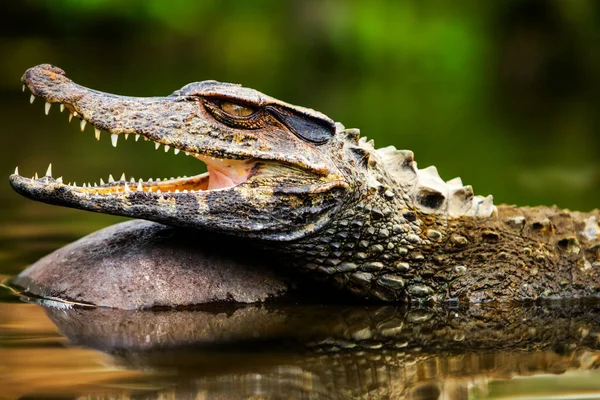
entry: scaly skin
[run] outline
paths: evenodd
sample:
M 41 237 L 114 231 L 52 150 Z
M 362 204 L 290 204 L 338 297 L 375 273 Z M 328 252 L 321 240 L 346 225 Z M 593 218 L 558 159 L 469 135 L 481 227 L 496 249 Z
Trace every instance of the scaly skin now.
M 525 208 L 492 205 L 492 197 L 474 196 L 470 186 L 463 186 L 459 178 L 444 183 L 433 167 L 418 170 L 411 152 L 391 147 L 377 150 L 354 129 L 346 129 L 319 112 L 285 103 L 253 90 L 236 85 L 207 81 L 188 84 L 168 97 L 136 98 L 106 94 L 76 85 L 57 67 L 42 65 L 27 70 L 22 81 L 34 95 L 50 103 L 59 103 L 97 129 L 109 131 L 115 146 L 119 136 L 133 134 L 187 153 L 208 163 L 209 174 L 156 182 L 111 182 L 94 187 L 68 186 L 48 173 L 46 177 L 29 179 L 14 173 L 9 180 L 17 192 L 38 201 L 99 212 L 145 219 L 176 226 L 215 231 L 247 238 L 319 279 L 325 279 L 361 297 L 387 301 L 512 300 L 597 296 L 600 292 L 600 212 L 580 213 L 545 207 Z

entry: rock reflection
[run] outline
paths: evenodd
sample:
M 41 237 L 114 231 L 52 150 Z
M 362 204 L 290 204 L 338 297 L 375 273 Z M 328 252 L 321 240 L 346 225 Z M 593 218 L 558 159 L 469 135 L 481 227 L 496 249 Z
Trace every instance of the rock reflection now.
M 572 370 L 586 370 L 600 366 L 599 337 L 600 305 L 581 302 L 521 306 L 497 305 L 481 305 L 463 309 L 419 309 L 389 306 L 282 306 L 214 307 L 191 311 L 125 311 L 105 309 L 60 309 L 48 307 L 46 312 L 59 329 L 73 344 L 93 348 L 111 356 L 116 366 L 151 372 L 156 394 L 208 398 L 218 397 L 305 398 L 467 398 L 474 387 L 481 394 L 486 394 L 488 380 L 547 373 L 557 374 Z M 128 389 L 127 395 L 135 395 L 134 389 Z

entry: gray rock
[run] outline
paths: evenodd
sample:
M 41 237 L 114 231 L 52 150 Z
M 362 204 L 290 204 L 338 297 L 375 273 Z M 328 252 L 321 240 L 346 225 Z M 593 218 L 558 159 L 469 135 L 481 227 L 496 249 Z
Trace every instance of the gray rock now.
M 55 251 L 36 262 L 15 278 L 12 284 L 35 296 L 55 298 L 107 307 L 125 309 L 140 309 L 154 307 L 176 307 L 218 302 L 236 302 L 245 303 L 260 302 L 287 294 L 298 277 L 287 277 L 284 273 L 291 272 L 292 268 L 282 268 L 273 257 L 259 252 L 254 244 L 250 252 L 249 244 L 237 239 L 212 233 L 174 228 L 148 221 L 135 220 L 114 225 L 98 231 Z

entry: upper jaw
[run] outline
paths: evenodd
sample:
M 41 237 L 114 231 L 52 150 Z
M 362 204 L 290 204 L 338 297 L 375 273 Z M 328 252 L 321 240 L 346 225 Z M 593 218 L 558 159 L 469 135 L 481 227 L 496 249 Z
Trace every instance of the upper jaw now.
M 113 95 L 86 88 L 71 81 L 62 69 L 48 64 L 42 64 L 27 70 L 22 78 L 23 85 L 32 92 L 31 101 L 40 96 L 46 102 L 46 115 L 52 104 L 60 104 L 61 111 L 66 108 L 70 113 L 69 121 L 75 116 L 81 120 L 80 125 L 82 131 L 90 124 L 93 128 L 96 139 L 100 140 L 103 131 L 108 131 L 112 145 L 116 147 L 120 138 L 135 135 L 136 142 L 140 137 L 154 142 L 157 150 L 163 145 L 166 153 L 173 148 L 173 153 L 190 155 L 206 163 L 215 180 L 197 187 L 177 188 L 176 184 L 166 190 L 218 189 L 243 183 L 249 178 L 257 160 L 286 163 L 303 169 L 312 170 L 318 174 L 329 173 L 329 169 L 315 153 L 296 151 L 287 142 L 280 146 L 265 135 L 251 133 L 243 135 L 227 131 L 227 127 L 219 126 L 202 107 L 201 99 L 186 92 L 176 92 L 170 96 L 141 98 Z M 127 190 L 127 182 L 110 187 L 115 190 Z M 142 188 L 147 189 L 148 182 L 141 182 Z M 165 191 L 165 188 L 154 187 L 154 190 Z M 99 187 L 106 189 L 104 184 Z
M 281 162 L 312 171 L 317 174 L 326 175 L 331 172 L 331 167 L 317 151 L 307 151 L 303 144 L 296 140 L 290 140 L 289 133 L 272 126 L 267 130 L 255 130 L 244 134 L 219 124 L 203 107 L 202 98 L 184 93 L 180 95 L 176 93 L 165 97 L 129 97 L 105 93 L 78 85 L 68 78 L 63 70 L 48 64 L 42 64 L 27 70 L 21 79 L 23 83 L 32 93 L 32 102 L 36 95 L 44 100 L 48 104 L 60 104 L 81 120 L 82 130 L 88 125 L 94 126 L 96 138 L 100 137 L 102 131 L 108 131 L 114 147 L 121 136 L 135 135 L 174 149 L 196 155 L 226 159 L 242 160 L 253 159 Z

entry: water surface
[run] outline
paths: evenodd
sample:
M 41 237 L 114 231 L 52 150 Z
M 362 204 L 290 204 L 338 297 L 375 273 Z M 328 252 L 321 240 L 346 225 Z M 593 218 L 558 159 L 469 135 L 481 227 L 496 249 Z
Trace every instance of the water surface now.
M 70 308 L 64 304 L 19 296 L 5 287 L 0 294 L 0 398 L 183 398 L 187 399 L 240 398 L 417 398 L 421 399 L 510 398 L 600 398 L 600 304 L 591 302 L 571 302 L 516 306 L 502 305 L 481 305 L 468 308 L 411 308 L 387 305 L 308 305 L 214 306 L 182 311 L 124 311 L 88 308 Z M 4 271 L 13 275 L 26 263 L 81 234 L 89 225 L 79 229 L 77 222 L 56 224 L 46 221 L 9 225 L 1 246 L 4 257 Z

